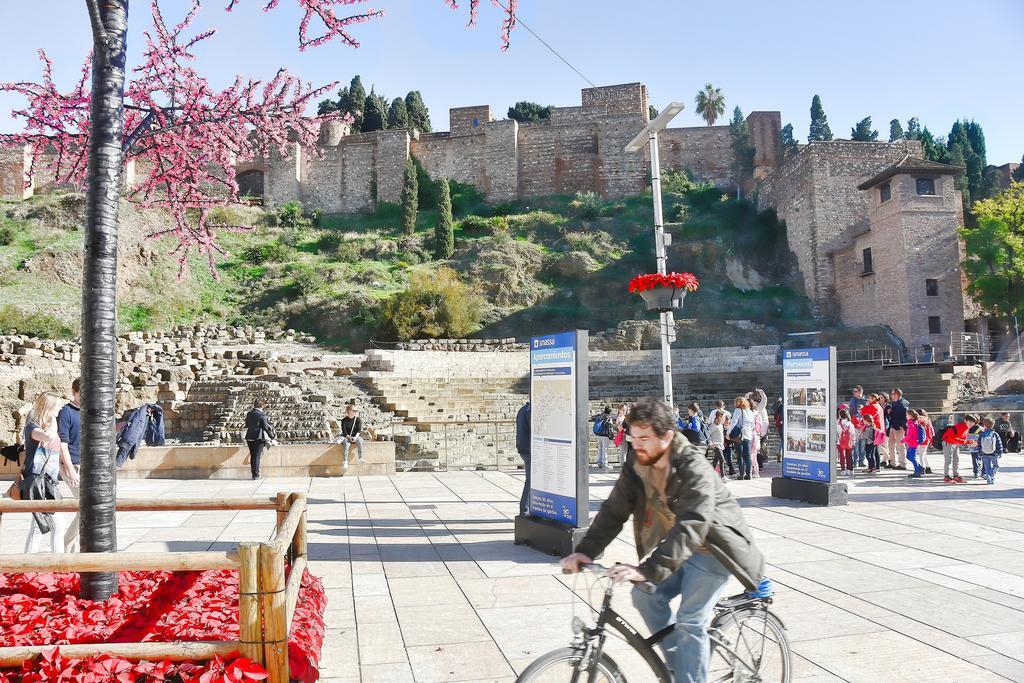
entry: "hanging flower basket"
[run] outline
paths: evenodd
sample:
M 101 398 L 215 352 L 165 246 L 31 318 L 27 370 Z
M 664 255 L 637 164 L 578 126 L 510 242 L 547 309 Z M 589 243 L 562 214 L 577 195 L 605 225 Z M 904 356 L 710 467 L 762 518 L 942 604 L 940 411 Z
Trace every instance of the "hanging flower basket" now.
M 682 308 L 683 302 L 687 293 L 697 290 L 699 284 L 697 278 L 691 273 L 673 273 L 666 274 L 657 273 L 638 275 L 629 282 L 629 292 L 638 294 L 644 299 L 648 310 L 664 312 Z

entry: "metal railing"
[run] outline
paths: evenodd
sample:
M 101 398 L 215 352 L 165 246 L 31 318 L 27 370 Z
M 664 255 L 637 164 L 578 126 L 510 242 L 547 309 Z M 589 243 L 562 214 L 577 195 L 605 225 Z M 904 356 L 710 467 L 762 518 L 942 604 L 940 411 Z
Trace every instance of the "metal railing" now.
M 396 459 L 414 463 L 406 469 L 427 466 L 434 470 L 447 472 L 451 469 L 497 470 L 506 469 L 518 469 L 519 465 L 508 462 L 502 463 L 503 451 L 521 463 L 515 447 L 515 437 L 514 430 L 510 433 L 502 432 L 501 426 L 515 426 L 515 420 L 510 419 L 446 420 L 418 420 L 412 423 L 397 417 L 392 419 L 390 426 L 390 435 L 392 440 L 397 442 L 396 436 L 405 436 L 417 433 L 424 434 L 439 434 L 433 427 L 441 427 L 439 437 L 430 440 L 439 441 L 438 448 L 426 450 L 436 450 L 438 458 L 426 457 L 403 457 L 396 454 Z M 473 458 L 466 462 L 453 465 L 451 456 L 454 446 L 451 442 L 456 437 L 465 437 L 469 435 L 475 435 L 480 446 L 488 451 L 485 458 Z M 414 431 L 401 434 L 396 430 L 396 424 L 412 428 Z M 417 430 L 416 425 L 429 425 L 433 429 L 427 430 Z M 486 425 L 484 429 L 465 429 Z M 459 425 L 464 429 L 454 429 Z

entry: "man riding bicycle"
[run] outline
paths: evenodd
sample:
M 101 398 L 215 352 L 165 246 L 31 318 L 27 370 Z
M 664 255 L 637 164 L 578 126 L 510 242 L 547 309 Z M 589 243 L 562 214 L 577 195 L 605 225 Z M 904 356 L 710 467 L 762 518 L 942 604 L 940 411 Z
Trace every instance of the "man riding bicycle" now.
M 682 598 L 676 617 L 675 635 L 662 643 L 669 667 L 673 670 L 676 682 L 703 683 L 707 677 L 710 644 L 706 631 L 715 606 L 731 573 L 750 591 L 756 590 L 764 572 L 764 561 L 743 518 L 739 505 L 706 459 L 704 449 L 696 447 L 674 429 L 676 423 L 668 404 L 654 399 L 640 399 L 627 416 L 631 446 L 617 482 L 573 554 L 561 559 L 563 569 L 577 573 L 582 565 L 591 563 L 618 534 L 632 513 L 639 566 L 617 564 L 608 574 L 615 581 L 651 582 L 658 585 L 652 594 L 633 588 L 632 599 L 653 634 L 671 623 L 670 601 L 678 595 Z

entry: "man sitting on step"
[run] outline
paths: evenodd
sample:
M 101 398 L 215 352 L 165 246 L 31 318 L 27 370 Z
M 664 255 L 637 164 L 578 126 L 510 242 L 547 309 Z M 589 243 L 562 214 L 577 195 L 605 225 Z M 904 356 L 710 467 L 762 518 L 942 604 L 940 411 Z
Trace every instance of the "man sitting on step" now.
M 346 415 L 341 421 L 341 434 L 336 442 L 343 445 L 344 452 L 343 468 L 347 468 L 349 464 L 349 452 L 352 445 L 355 444 L 357 448 L 357 453 L 358 463 L 363 463 L 363 440 L 361 436 L 362 426 L 361 418 L 358 416 L 358 412 L 353 404 L 346 405 Z

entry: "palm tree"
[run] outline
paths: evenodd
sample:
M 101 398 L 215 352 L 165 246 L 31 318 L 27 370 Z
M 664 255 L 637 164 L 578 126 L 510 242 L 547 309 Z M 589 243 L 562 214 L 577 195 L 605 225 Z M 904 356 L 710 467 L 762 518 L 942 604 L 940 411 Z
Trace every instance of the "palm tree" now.
M 707 83 L 703 89 L 695 96 L 696 111 L 706 122 L 708 126 L 712 126 L 720 115 L 721 116 L 725 110 L 725 100 L 719 88 L 715 88 L 711 83 Z

